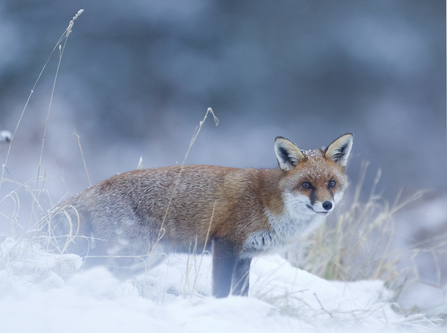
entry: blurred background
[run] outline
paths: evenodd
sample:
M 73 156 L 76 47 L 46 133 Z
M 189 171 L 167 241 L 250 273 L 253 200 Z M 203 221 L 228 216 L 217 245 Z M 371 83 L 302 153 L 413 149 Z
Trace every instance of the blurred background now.
M 362 159 L 371 161 L 365 183 L 367 195 L 379 168 L 383 172 L 377 189 L 384 199 L 393 201 L 401 189 L 407 196 L 421 189 L 429 189 L 428 199 L 439 200 L 445 209 L 447 185 L 446 162 L 446 1 L 390 0 L 289 1 L 175 0 L 153 1 L 145 0 L 109 1 L 3 0 L 0 6 L 0 129 L 13 131 L 21 120 L 6 163 L 5 176 L 10 180 L 1 186 L 2 229 L 11 230 L 11 219 L 23 221 L 37 219 L 26 200 L 7 194 L 16 189 L 30 193 L 35 189 L 45 189 L 40 210 L 44 211 L 63 199 L 89 187 L 84 159 L 92 185 L 117 173 L 135 169 L 141 156 L 145 168 L 182 163 L 195 128 L 203 118 L 208 107 L 212 107 L 220 122 L 216 128 L 211 116 L 207 120 L 187 159 L 186 164 L 210 164 L 239 167 L 277 167 L 272 144 L 276 136 L 286 136 L 304 150 L 328 145 L 341 134 L 352 132 L 355 136 L 352 158 L 347 171 L 355 185 Z M 82 8 L 86 10 L 76 21 L 62 57 L 46 133 L 40 171 L 39 164 L 51 93 L 59 58 L 57 50 L 49 62 L 21 119 L 21 114 L 31 90 L 51 51 L 73 16 Z M 446 215 L 436 213 L 442 217 L 435 232 L 447 230 Z M 415 219 L 413 231 L 426 225 L 424 219 Z M 3 147 L 0 158 L 6 160 L 7 148 Z M 37 174 L 45 180 L 36 182 Z M 82 146 L 83 161 L 77 135 Z
M 304 149 L 326 146 L 343 133 L 355 133 L 355 144 L 348 172 L 355 180 L 361 160 L 370 160 L 371 179 L 379 167 L 383 170 L 380 188 L 391 200 L 401 188 L 411 192 L 419 189 L 446 190 L 445 73 L 445 1 L 391 0 L 373 2 L 353 0 L 319 2 L 300 0 L 275 2 L 245 1 L 176 0 L 162 1 L 135 0 L 123 1 L 69 1 L 4 0 L 0 6 L 0 121 L 2 129 L 14 130 L 29 93 L 53 47 L 73 16 L 81 8 L 86 9 L 76 22 L 65 49 L 56 86 L 43 155 L 43 166 L 51 177 L 63 176 L 70 192 L 75 193 L 88 186 L 75 132 L 79 135 L 92 184 L 117 173 L 135 169 L 141 155 L 146 168 L 181 163 L 194 130 L 208 107 L 212 107 L 221 122 L 217 128 L 209 118 L 187 160 L 188 164 L 212 164 L 241 167 L 276 167 L 272 141 L 277 135 L 285 136 Z M 59 57 L 56 51 L 42 75 L 16 135 L 7 167 L 13 178 L 22 183 L 36 176 L 51 90 Z M 51 190 L 55 198 L 64 194 L 56 189 Z

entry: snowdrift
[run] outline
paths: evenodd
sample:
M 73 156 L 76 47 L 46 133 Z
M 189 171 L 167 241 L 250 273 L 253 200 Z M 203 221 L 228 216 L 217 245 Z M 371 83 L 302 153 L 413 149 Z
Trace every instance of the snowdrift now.
M 101 267 L 82 271 L 82 260 L 74 254 L 55 255 L 44 250 L 38 245 L 24 241 L 18 242 L 8 237 L 1 245 L 0 298 L 0 332 L 9 332 L 206 332 L 385 332 L 424 331 L 435 327 L 421 315 L 406 317 L 393 311 L 392 292 L 386 289 L 382 281 L 335 282 L 322 279 L 292 266 L 279 255 L 256 258 L 252 263 L 250 296 L 246 298 L 232 296 L 225 299 L 216 299 L 211 296 L 211 256 L 169 255 L 161 265 L 135 278 L 124 281 L 117 280 L 106 268 Z

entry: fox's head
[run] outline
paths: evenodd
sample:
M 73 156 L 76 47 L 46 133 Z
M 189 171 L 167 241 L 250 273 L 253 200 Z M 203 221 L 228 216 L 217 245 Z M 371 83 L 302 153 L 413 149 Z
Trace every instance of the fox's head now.
M 353 143 L 353 135 L 349 133 L 343 135 L 337 139 L 326 148 L 322 149 L 305 151 L 301 150 L 289 140 L 279 136 L 275 140 L 275 151 L 278 161 L 280 169 L 284 172 L 284 176 L 280 181 L 280 186 L 283 191 L 285 207 L 290 215 L 295 217 L 302 218 L 303 214 L 308 216 L 321 215 L 326 215 L 332 211 L 337 203 L 341 200 L 344 192 L 347 187 L 348 181 L 344 171 Z

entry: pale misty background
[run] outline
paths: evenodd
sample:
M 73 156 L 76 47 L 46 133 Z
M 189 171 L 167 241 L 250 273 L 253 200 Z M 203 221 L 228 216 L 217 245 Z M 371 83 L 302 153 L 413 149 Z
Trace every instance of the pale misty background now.
M 89 186 L 75 131 L 79 135 L 91 182 L 96 183 L 117 173 L 135 169 L 142 155 L 144 168 L 182 163 L 195 127 L 203 117 L 208 107 L 212 107 L 221 123 L 215 128 L 212 116 L 208 118 L 186 161 L 187 164 L 210 164 L 239 167 L 277 167 L 272 144 L 276 135 L 285 136 L 304 149 L 326 146 L 343 133 L 352 132 L 355 136 L 353 154 L 347 172 L 355 185 L 362 159 L 371 161 L 364 193 L 368 193 L 377 169 L 382 168 L 382 177 L 377 190 L 392 201 L 401 188 L 408 195 L 420 189 L 431 189 L 434 196 L 446 191 L 445 78 L 445 1 L 394 0 L 372 1 L 347 0 L 339 1 L 217 1 L 203 0 L 181 1 L 67 1 L 3 0 L 0 8 L 0 129 L 14 130 L 31 89 L 52 49 L 74 15 L 81 8 L 86 10 L 75 23 L 63 56 L 48 125 L 40 175 L 46 180 L 37 187 L 47 189 L 49 194 L 44 197 L 42 207 L 46 210 L 63 198 L 81 191 Z M 58 56 L 57 51 L 42 75 L 18 129 L 7 164 L 7 177 L 35 189 L 41 146 Z M 18 220 L 30 220 L 29 206 L 23 196 Z M 13 183 L 2 187 L 2 197 L 20 186 Z M 7 150 L 3 148 L 0 157 L 5 159 Z

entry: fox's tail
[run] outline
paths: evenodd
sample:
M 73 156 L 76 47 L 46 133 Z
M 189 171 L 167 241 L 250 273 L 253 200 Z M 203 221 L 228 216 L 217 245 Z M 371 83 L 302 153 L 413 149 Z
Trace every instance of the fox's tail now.
M 66 253 L 74 253 L 83 256 L 87 255 L 89 250 L 94 247 L 92 233 L 90 213 L 80 210 L 75 197 L 69 199 L 51 211 L 42 221 L 40 230 L 46 235 L 46 242 L 48 247 L 61 254 Z

